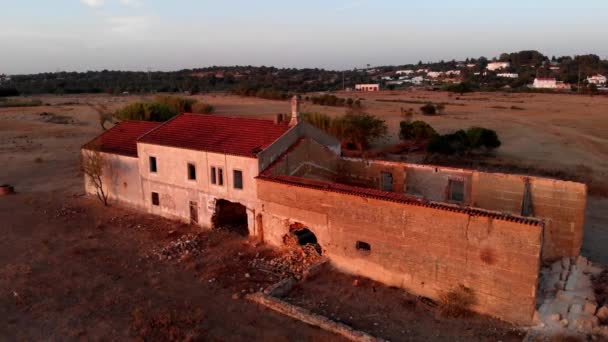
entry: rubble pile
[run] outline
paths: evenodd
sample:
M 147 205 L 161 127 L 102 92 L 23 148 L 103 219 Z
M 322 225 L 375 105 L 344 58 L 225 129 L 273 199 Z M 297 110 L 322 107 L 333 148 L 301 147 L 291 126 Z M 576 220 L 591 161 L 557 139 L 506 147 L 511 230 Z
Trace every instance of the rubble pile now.
M 275 274 L 280 277 L 291 276 L 297 279 L 301 279 L 304 271 L 317 262 L 322 258 L 320 254 L 316 250 L 315 246 L 311 244 L 288 249 L 286 252 L 274 258 L 267 259 L 265 258 L 255 258 L 250 262 L 250 266 L 256 268 Z
M 63 206 L 55 211 L 55 218 L 71 218 L 76 216 L 84 212 L 83 208 L 79 208 Z
M 200 234 L 186 234 L 168 244 L 160 250 L 153 253 L 159 260 L 163 261 L 178 260 L 182 260 L 185 258 L 193 257 L 201 254 L 203 250 L 203 241 Z
M 575 332 L 592 335 L 598 335 L 608 338 L 608 312 L 608 306 L 599 306 L 594 291 L 591 280 L 591 276 L 602 274 L 603 269 L 593 265 L 585 257 L 579 256 L 575 258 L 564 258 L 555 262 L 549 268 L 544 268 L 541 272 L 542 279 L 540 297 L 541 302 L 537 314 L 539 329 L 553 331 Z

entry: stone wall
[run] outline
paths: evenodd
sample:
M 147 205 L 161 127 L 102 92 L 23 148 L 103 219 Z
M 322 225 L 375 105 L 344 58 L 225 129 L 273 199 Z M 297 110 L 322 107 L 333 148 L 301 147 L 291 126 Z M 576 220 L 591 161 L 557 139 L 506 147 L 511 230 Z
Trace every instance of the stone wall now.
M 289 165 L 289 169 L 281 168 L 270 170 L 275 174 L 285 174 L 330 181 L 368 188 L 381 189 L 381 173 L 390 173 L 393 179 L 392 192 L 408 194 L 431 201 L 450 203 L 448 192 L 448 185 L 451 180 L 464 181 L 464 201 L 455 203 L 461 205 L 521 215 L 528 182 L 531 216 L 545 219 L 546 223 L 543 251 L 543 259 L 554 260 L 564 256 L 573 257 L 579 254 L 582 243 L 587 186 L 580 183 L 528 176 L 485 172 L 444 167 L 352 158 L 344 158 L 315 151 L 306 154 L 300 149 L 293 149 L 283 158 Z M 329 177 L 330 173 L 326 172 L 324 177 L 292 173 L 300 164 L 322 164 L 326 170 L 335 170 L 335 177 Z M 335 158 L 337 162 L 329 162 L 326 158 Z
M 389 285 L 401 287 L 413 293 L 437 299 L 440 293 L 448 291 L 461 284 L 474 290 L 477 303 L 474 310 L 517 323 L 530 323 L 534 312 L 542 239 L 542 226 L 526 224 L 409 204 L 400 203 L 290 185 L 258 179 L 258 193 L 262 206 L 262 222 L 265 240 L 276 245 L 282 245 L 282 236 L 289 232 L 289 224 L 299 222 L 309 228 L 316 236 L 326 256 L 340 269 L 365 276 Z M 359 250 L 356 246 L 358 241 L 369 243 L 371 251 Z

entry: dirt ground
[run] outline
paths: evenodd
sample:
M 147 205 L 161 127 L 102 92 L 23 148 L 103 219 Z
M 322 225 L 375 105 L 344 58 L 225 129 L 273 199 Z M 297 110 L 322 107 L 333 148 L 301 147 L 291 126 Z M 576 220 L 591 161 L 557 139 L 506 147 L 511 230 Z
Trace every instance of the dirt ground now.
M 502 322 L 471 314 L 460 318 L 444 318 L 433 303 L 423 301 L 399 289 L 387 287 L 379 283 L 364 278 L 343 274 L 330 268 L 296 286 L 283 300 L 346 324 L 356 329 L 368 332 L 375 336 L 380 336 L 391 341 L 476 341 L 521 341 L 525 335 L 524 332 Z
M 177 235 L 191 232 L 191 228 L 140 215 L 118 208 L 103 212 L 95 201 L 81 197 L 83 191 L 82 176 L 78 169 L 79 147 L 102 131 L 94 107 L 102 103 L 111 110 L 142 98 L 134 96 L 80 95 L 40 97 L 48 106 L 0 109 L 0 184 L 7 183 L 14 186 L 19 195 L 0 198 L 0 300 L 0 316 L 7 322 L 0 325 L 0 335 L 12 339 L 118 339 L 141 336 L 165 338 L 200 337 L 211 340 L 318 340 L 336 340 L 335 336 L 260 308 L 241 299 L 231 299 L 234 293 L 265 285 L 269 280 L 263 276 L 244 279 L 237 272 L 234 279 L 224 279 L 212 273 L 222 274 L 222 264 L 243 265 L 232 255 L 222 254 L 213 260 L 216 249 L 210 246 L 196 262 L 175 263 L 145 258 L 145 254 L 160 248 Z M 438 117 L 424 117 L 418 114 L 413 118 L 427 120 L 440 131 L 479 125 L 497 130 L 503 142 L 497 158 L 518 163 L 572 171 L 589 168 L 596 179 L 606 179 L 608 168 L 608 98 L 535 94 L 470 94 L 463 97 L 439 92 L 384 93 L 363 95 L 367 111 L 387 119 L 394 139 L 400 118 L 400 107 L 417 109 L 422 104 L 410 102 L 448 102 L 445 115 Z M 583 253 L 593 261 L 608 264 L 608 197 L 589 197 Z M 196 97 L 214 105 L 218 114 L 251 115 L 270 118 L 277 113 L 290 111 L 288 102 L 219 95 L 203 95 Z M 219 239 L 218 246 L 231 246 L 248 255 L 264 250 L 237 239 Z M 305 104 L 301 110 L 343 114 L 343 109 Z M 447 333 L 442 330 L 439 336 L 460 336 L 466 340 L 467 332 Z M 459 327 L 473 327 L 471 331 L 480 333 L 475 323 L 465 322 Z M 205 236 L 202 244 L 211 244 L 217 237 Z M 404 309 L 403 319 L 412 318 L 410 311 Z M 383 327 L 388 336 L 398 337 Z M 361 294 L 346 292 L 355 298 Z M 178 232 L 168 237 L 171 230 Z
M 201 233 L 193 227 L 117 208 L 105 209 L 94 200 L 82 197 L 70 197 L 57 193 L 48 193 L 45 197 L 38 194 L 22 194 L 0 199 L 0 219 L 3 238 L 0 242 L 0 318 L 0 340 L 114 340 L 137 339 L 160 341 L 206 340 L 215 341 L 243 341 L 260 340 L 285 341 L 340 340 L 336 336 L 267 310 L 242 298 L 245 293 L 256 291 L 277 281 L 276 277 L 249 267 L 249 261 L 257 255 L 271 255 L 275 253 L 262 245 L 258 247 L 235 234 L 218 232 Z M 164 247 L 188 233 L 197 233 L 199 255 L 191 255 L 175 260 L 160 259 Z

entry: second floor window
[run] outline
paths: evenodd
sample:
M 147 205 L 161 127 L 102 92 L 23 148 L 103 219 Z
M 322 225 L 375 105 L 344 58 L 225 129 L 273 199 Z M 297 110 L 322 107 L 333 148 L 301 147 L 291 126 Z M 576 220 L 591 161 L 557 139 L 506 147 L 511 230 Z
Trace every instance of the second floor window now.
M 217 178 L 216 171 L 216 167 L 211 167 L 210 171 L 210 176 L 211 184 L 217 184 Z
M 235 189 L 243 189 L 243 180 L 242 171 L 238 170 L 233 170 L 234 185 L 233 183 L 233 185 Z
M 157 171 L 157 166 L 156 157 L 149 157 L 149 168 L 151 173 L 156 173 Z
M 218 168 L 218 185 L 222 186 L 223 184 L 223 170 L 222 168 Z
M 194 164 L 188 163 L 187 165 L 188 179 L 191 180 L 196 180 L 196 168 Z

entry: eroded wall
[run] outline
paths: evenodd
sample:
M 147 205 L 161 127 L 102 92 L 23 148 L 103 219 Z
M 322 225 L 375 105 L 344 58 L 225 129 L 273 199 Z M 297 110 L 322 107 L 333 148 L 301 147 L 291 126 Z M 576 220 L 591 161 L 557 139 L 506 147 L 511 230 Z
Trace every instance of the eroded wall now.
M 575 256 L 579 254 L 582 243 L 587 190 L 584 184 L 538 177 L 484 172 L 426 165 L 410 164 L 397 162 L 344 158 L 329 154 L 305 153 L 300 149 L 293 149 L 285 158 L 290 168 L 278 168 L 275 172 L 292 175 L 293 171 L 299 164 L 322 164 L 326 169 L 335 170 L 335 177 L 320 178 L 304 174 L 294 174 L 302 177 L 319 179 L 368 188 L 382 189 L 382 173 L 390 173 L 393 179 L 392 191 L 411 195 L 431 201 L 451 203 L 520 215 L 542 218 L 546 220 L 543 254 L 543 259 L 550 260 L 565 256 Z M 448 191 L 450 181 L 459 181 L 464 183 L 464 201 L 459 202 L 451 201 Z M 525 192 L 529 191 L 530 213 L 523 212 Z M 327 161 L 327 157 L 337 159 L 336 163 Z M 526 191 L 526 182 L 530 185 Z
M 442 210 L 296 186 L 292 186 L 261 179 L 258 182 L 258 193 L 262 206 L 262 223 L 265 240 L 276 245 L 282 245 L 282 236 L 289 233 L 289 224 L 296 222 L 302 223 L 314 232 L 324 252 L 338 268 L 408 290 L 413 293 L 437 299 L 440 293 L 448 291 L 461 284 L 473 289 L 477 302 L 474 310 L 507 320 L 520 323 L 529 323 L 534 312 L 542 239 L 542 227 Z M 361 251 L 356 248 L 357 240 L 371 244 L 371 252 Z
M 198 225 L 210 227 L 216 200 L 221 199 L 243 204 L 248 210 L 249 221 L 248 226 L 252 235 L 256 235 L 254 218 L 257 204 L 257 188 L 254 177 L 258 176 L 258 159 L 236 156 L 148 144 L 138 143 L 139 167 L 141 171 L 142 193 L 142 201 L 148 212 L 170 218 L 186 221 L 190 221 L 190 202 L 196 202 L 198 214 Z M 211 167 L 223 170 L 223 185 L 211 183 Z M 242 171 L 243 189 L 237 189 L 234 185 L 234 170 Z M 188 179 L 188 163 L 195 165 L 196 169 L 196 180 Z M 157 172 L 151 172 L 149 161 L 150 156 L 156 158 Z M 153 191 L 159 194 L 159 205 L 153 205 L 151 195 Z
M 114 201 L 122 203 L 132 207 L 143 208 L 142 199 L 142 188 L 139 173 L 139 166 L 137 158 L 107 153 L 99 152 L 101 157 L 105 161 L 105 166 L 102 173 L 102 178 L 104 190 L 108 191 L 108 198 L 110 202 Z M 85 191 L 91 195 L 96 196 L 96 189 L 92 184 L 88 176 L 85 175 Z M 93 152 L 82 150 L 83 157 Z

